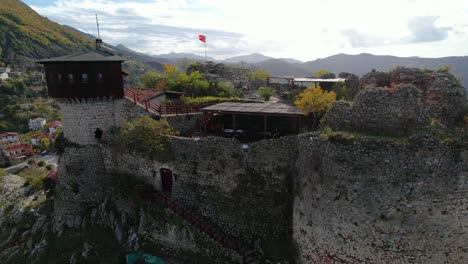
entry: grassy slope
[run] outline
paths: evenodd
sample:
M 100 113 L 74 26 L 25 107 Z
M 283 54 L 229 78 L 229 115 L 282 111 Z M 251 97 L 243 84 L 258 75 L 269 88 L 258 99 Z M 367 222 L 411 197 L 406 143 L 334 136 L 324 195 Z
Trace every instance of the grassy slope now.
M 41 16 L 25 4 L 18 0 L 1 0 L 0 9 L 0 58 L 9 61 L 13 61 L 24 58 L 30 58 L 34 59 L 46 57 L 59 56 L 90 48 L 94 45 L 90 39 L 76 32 L 49 20 Z

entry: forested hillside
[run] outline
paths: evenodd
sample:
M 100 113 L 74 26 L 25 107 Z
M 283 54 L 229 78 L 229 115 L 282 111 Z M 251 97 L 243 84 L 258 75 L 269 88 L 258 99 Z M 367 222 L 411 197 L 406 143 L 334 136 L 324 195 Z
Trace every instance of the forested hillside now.
M 30 63 L 35 59 L 47 57 L 59 56 L 87 49 L 93 46 L 92 40 L 76 32 L 49 20 L 41 16 L 25 4 L 18 0 L 0 0 L 0 59 L 8 63 L 21 64 Z

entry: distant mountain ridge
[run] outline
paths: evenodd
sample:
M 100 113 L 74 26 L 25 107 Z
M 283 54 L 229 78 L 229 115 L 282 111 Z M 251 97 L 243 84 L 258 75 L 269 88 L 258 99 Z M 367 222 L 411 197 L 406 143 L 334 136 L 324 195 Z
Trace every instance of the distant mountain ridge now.
M 94 48 L 94 37 L 71 27 L 60 25 L 41 16 L 28 6 L 19 0 L 0 0 L 0 59 L 8 63 L 33 63 L 35 59 L 61 56 Z M 304 62 L 288 58 L 272 58 L 259 53 L 255 53 L 247 55 L 237 56 L 220 61 L 217 61 L 210 57 L 207 59 L 217 62 L 236 64 L 242 62 L 270 71 L 274 75 L 310 76 L 315 72 L 324 68 L 336 74 L 343 72 L 349 72 L 361 76 L 373 69 L 387 71 L 397 66 L 425 68 L 434 70 L 446 65 L 451 65 L 453 73 L 461 80 L 464 87 L 468 90 L 468 56 L 436 58 L 404 57 L 374 55 L 365 53 L 357 55 L 338 54 L 325 58 L 312 61 Z M 116 50 L 117 54 L 125 56 L 133 60 L 135 72 L 141 72 L 141 68 L 138 64 L 143 63 L 153 69 L 161 71 L 164 63 L 179 65 L 183 70 L 188 62 L 205 60 L 204 56 L 188 53 L 175 53 L 152 55 L 134 51 L 122 45 L 109 46 Z
M 436 70 L 447 65 L 451 65 L 451 71 L 461 82 L 468 92 L 468 56 L 464 56 L 437 58 L 401 57 L 382 55 L 375 55 L 364 53 L 356 55 L 339 54 L 324 58 L 299 64 L 297 63 L 289 63 L 283 60 L 273 59 L 254 64 L 254 65 L 275 75 L 311 76 L 313 73 L 322 69 L 326 69 L 336 74 L 343 72 L 349 72 L 361 76 L 373 70 L 387 71 L 398 66 L 403 67 L 426 68 L 424 69 Z
M 198 55 L 191 53 L 178 53 L 172 52 L 168 54 L 163 54 L 153 56 L 157 58 L 158 58 L 174 60 L 181 59 L 187 59 L 201 61 L 205 61 L 205 57 L 200 55 Z M 210 61 L 216 61 L 215 59 L 211 57 L 207 57 L 207 60 Z

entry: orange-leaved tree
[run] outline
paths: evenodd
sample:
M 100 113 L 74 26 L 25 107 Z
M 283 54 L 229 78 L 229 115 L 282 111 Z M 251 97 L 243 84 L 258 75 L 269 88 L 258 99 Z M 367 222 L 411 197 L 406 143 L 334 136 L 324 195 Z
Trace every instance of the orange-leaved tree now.
M 316 120 L 322 116 L 331 106 L 336 100 L 336 93 L 331 91 L 331 92 L 324 90 L 318 86 L 316 87 L 310 87 L 305 90 L 298 95 L 294 103 L 301 111 L 308 114 L 312 113 L 314 117 L 314 127 L 316 123 Z

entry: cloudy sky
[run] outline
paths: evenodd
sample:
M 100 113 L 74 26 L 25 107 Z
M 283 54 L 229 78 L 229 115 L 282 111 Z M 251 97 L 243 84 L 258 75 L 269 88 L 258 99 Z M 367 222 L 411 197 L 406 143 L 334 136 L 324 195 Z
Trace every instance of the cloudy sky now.
M 173 52 L 184 52 L 204 55 L 204 46 L 198 39 L 198 34 L 207 35 L 207 55 L 218 59 L 257 52 L 273 57 L 294 58 L 304 61 L 322 58 L 339 53 L 356 54 L 365 52 L 374 54 L 404 56 L 436 57 L 468 55 L 468 4 L 467 0 L 332 0 L 132 0 L 23 0 L 40 14 L 58 23 L 68 25 L 97 36 L 95 13 L 99 16 L 101 36 L 105 41 L 114 45 L 121 44 L 135 50 L 152 54 L 161 54 Z

